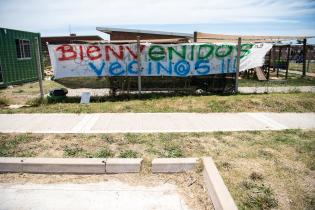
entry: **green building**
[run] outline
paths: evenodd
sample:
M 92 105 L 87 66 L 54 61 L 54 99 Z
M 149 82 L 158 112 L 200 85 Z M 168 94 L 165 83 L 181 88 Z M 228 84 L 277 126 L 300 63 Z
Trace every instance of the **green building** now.
M 39 46 L 40 61 L 41 59 L 41 53 L 40 44 L 41 42 L 39 33 L 35 33 L 10 29 L 0 28 L 0 87 L 5 87 L 9 85 L 25 83 L 26 82 L 34 81 L 38 79 L 38 69 L 36 51 Z

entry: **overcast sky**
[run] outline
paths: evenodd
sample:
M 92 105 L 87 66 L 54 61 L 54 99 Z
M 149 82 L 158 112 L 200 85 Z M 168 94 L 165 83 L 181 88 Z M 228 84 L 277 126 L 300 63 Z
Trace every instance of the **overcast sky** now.
M 86 34 L 90 35 L 94 34 L 101 35 L 94 29 L 97 27 L 117 27 L 192 33 L 194 31 L 198 31 L 214 33 L 236 34 L 271 35 L 315 35 L 315 0 L 85 0 L 0 0 L 0 27 L 18 29 L 30 31 L 39 32 L 44 36 L 65 35 L 69 35 L 69 25 L 71 25 L 71 31 L 80 35 Z

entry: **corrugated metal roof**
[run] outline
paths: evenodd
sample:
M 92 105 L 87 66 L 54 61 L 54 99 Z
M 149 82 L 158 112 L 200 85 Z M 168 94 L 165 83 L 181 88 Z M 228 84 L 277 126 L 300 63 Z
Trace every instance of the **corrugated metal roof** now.
M 110 33 L 115 32 L 133 33 L 148 34 L 162 35 L 175 36 L 185 37 L 192 38 L 193 36 L 193 34 L 185 33 L 169 32 L 159 31 L 146 30 L 128 29 L 118 28 L 100 27 L 96 27 L 96 31 L 97 29 L 98 31 L 110 34 Z

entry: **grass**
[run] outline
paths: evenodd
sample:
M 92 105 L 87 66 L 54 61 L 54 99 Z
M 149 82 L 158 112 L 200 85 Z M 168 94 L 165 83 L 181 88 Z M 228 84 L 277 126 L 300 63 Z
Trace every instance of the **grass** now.
M 253 112 L 257 111 L 278 112 L 314 112 L 315 108 L 315 93 L 302 93 L 294 92 L 286 94 L 279 93 L 267 94 L 248 94 L 226 95 L 195 95 L 179 93 L 170 94 L 160 93 L 143 94 L 140 99 L 137 95 L 128 96 L 124 95 L 113 97 L 92 97 L 90 105 L 80 105 L 80 97 L 68 97 L 61 101 L 52 101 L 47 99 L 42 102 L 38 97 L 38 83 L 29 83 L 19 86 L 15 86 L 12 88 L 0 89 L 0 113 L 74 113 L 117 112 L 211 112 Z M 271 83 L 264 83 L 251 79 L 240 79 L 240 86 L 261 86 L 302 85 L 315 85 L 315 78 L 306 77 L 292 76 L 288 81 L 282 84 L 281 82 Z M 62 86 L 53 81 L 44 81 L 44 87 L 45 91 Z M 17 109 L 11 109 L 4 107 L 10 104 L 27 104 L 28 106 Z
M 139 157 L 139 156 L 138 152 L 137 152 L 133 150 L 124 150 L 119 154 L 119 158 L 135 158 Z
M 7 98 L 9 99 L 11 104 L 25 104 L 29 101 L 39 96 L 39 86 L 38 82 L 32 82 L 30 83 L 26 83 L 22 85 L 18 85 L 9 87 L 4 89 L 0 89 L 0 98 Z M 43 81 L 43 87 L 46 95 L 51 89 L 58 88 L 64 87 L 63 86 L 53 81 L 48 80 L 44 80 L 46 81 Z
M 290 62 L 289 65 L 289 69 L 295 71 L 302 71 L 303 67 L 302 68 L 303 64 L 301 63 Z M 308 60 L 306 63 L 306 72 L 315 73 L 315 64 L 313 61 L 312 63 L 310 62 L 308 66 Z
M 274 77 L 269 80 L 271 81 L 259 81 L 255 78 L 249 77 L 251 78 L 246 78 L 246 77 L 239 80 L 239 86 L 242 87 L 262 87 L 260 86 L 266 87 L 264 86 L 271 87 L 291 86 L 315 86 L 315 78 L 306 76 L 307 77 L 302 77 L 299 75 L 293 74 L 289 74 L 289 79 L 287 80 L 286 81 L 284 75 L 279 74 L 281 75 L 277 78 L 274 74 L 273 76 Z
M 4 97 L 0 97 L 0 107 L 9 105 L 10 103 L 9 99 Z
M 6 134 L 0 134 L 0 156 L 58 157 L 144 157 L 146 162 L 156 157 L 193 157 L 212 156 L 216 163 L 230 191 L 235 199 L 239 209 L 311 209 L 315 201 L 313 184 L 315 169 L 315 130 L 287 130 L 283 131 L 224 132 L 204 133 L 132 134 Z
M 139 99 L 135 96 L 129 99 L 120 97 L 114 98 L 106 98 L 100 99 L 94 98 L 89 105 L 83 105 L 79 104 L 79 98 L 69 98 L 61 103 L 50 103 L 46 102 L 42 104 L 34 102 L 31 107 L 25 107 L 13 110 L 4 108 L 0 110 L 0 113 L 90 113 L 123 112 L 198 112 L 202 113 L 213 112 L 295 112 L 315 112 L 315 93 L 296 93 L 289 93 L 285 94 L 281 93 L 263 94 L 250 95 L 242 94 L 225 96 L 211 95 L 200 96 L 192 95 L 177 95 L 171 96 L 163 94 L 156 94 L 144 95 L 142 99 Z

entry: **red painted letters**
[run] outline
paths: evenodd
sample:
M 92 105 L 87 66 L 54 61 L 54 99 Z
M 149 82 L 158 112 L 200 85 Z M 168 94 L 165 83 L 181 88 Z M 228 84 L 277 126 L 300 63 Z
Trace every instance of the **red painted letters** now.
M 100 59 L 99 58 L 103 55 L 99 52 L 101 51 L 100 48 L 100 47 L 93 45 L 92 46 L 88 46 L 87 51 L 87 57 L 92 60 Z
M 61 57 L 58 58 L 59 61 L 72 60 L 73 60 L 77 57 L 77 53 L 73 48 L 73 46 L 69 45 L 63 45 L 61 46 L 60 46 L 55 50 L 60 51 L 62 52 Z

